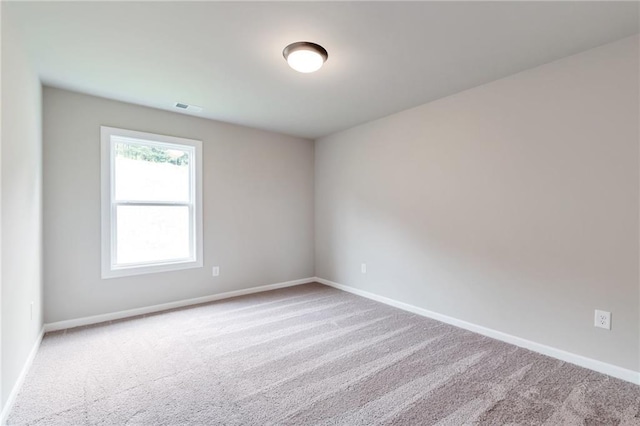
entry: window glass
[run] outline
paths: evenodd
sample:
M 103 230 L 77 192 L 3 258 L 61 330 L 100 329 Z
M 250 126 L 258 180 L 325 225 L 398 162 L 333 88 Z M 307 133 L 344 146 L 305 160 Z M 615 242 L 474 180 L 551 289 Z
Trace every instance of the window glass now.
M 116 233 L 117 246 L 116 257 L 116 264 L 121 265 L 186 259 L 190 258 L 190 223 L 188 206 L 135 206 L 121 205 L 117 206 Z
M 190 149 L 165 148 L 127 141 L 123 141 L 114 143 L 115 162 L 114 166 L 115 182 L 115 200 L 162 201 L 180 201 L 187 202 L 190 198 L 190 172 L 189 163 Z

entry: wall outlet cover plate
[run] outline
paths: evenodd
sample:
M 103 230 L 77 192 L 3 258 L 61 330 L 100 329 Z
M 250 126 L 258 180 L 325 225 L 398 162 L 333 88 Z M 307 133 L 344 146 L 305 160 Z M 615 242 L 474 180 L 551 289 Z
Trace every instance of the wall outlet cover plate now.
M 607 311 L 597 310 L 595 310 L 595 324 L 594 322 L 595 327 L 601 328 L 609 330 L 611 329 L 611 313 Z

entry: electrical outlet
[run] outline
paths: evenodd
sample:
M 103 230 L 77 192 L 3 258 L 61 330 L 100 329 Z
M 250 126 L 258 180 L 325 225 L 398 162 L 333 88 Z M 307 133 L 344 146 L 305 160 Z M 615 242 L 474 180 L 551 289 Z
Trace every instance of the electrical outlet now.
M 362 274 L 366 274 L 367 272 L 367 267 L 366 263 L 362 263 L 361 266 L 361 272 Z
M 606 311 L 596 310 L 595 311 L 595 327 L 597 327 L 609 330 L 611 329 L 611 313 Z
M 212 269 L 212 275 L 215 277 L 219 276 L 220 272 L 220 267 L 218 266 L 214 266 Z

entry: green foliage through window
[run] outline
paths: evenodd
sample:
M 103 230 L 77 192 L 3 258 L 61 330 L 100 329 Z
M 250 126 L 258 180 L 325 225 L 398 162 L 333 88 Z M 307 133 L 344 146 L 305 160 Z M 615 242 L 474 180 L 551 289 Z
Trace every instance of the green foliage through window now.
M 115 152 L 117 157 L 146 161 L 157 163 L 168 163 L 180 166 L 188 165 L 189 156 L 185 151 L 166 149 L 161 149 L 144 145 L 135 144 L 115 143 Z

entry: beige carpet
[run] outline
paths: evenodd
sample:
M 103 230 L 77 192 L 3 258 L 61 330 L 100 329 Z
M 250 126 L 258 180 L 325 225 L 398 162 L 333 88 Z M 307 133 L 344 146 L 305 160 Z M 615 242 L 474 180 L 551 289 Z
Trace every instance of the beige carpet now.
M 9 419 L 9 424 L 58 425 L 270 425 L 455 425 L 476 424 L 499 425 L 640 425 L 640 387 L 606 376 L 318 284 L 313 284 L 269 292 L 129 320 L 47 334 Z

